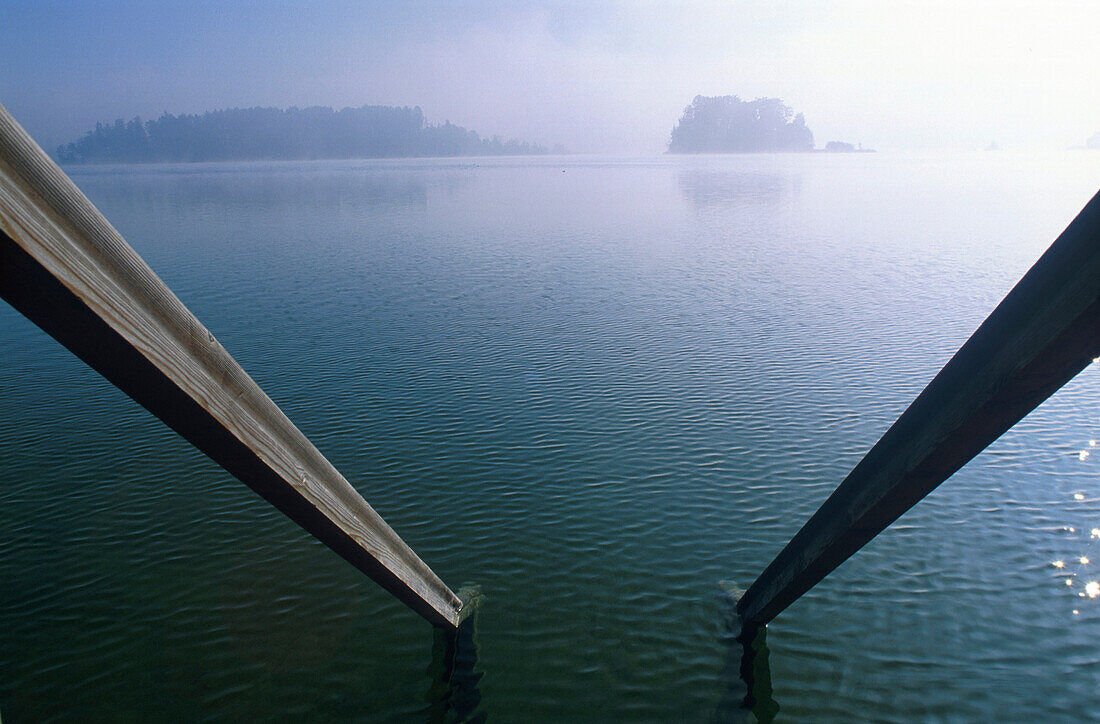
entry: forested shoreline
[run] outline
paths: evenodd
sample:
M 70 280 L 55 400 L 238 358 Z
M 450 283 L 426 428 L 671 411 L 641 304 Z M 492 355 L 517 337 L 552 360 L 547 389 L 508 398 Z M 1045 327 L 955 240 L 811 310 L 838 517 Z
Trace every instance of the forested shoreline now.
M 237 108 L 211 111 L 200 114 L 164 114 L 157 119 L 144 121 L 138 116 L 127 122 L 119 119 L 112 124 L 99 123 L 76 141 L 57 147 L 57 159 L 63 163 L 127 163 L 192 162 L 230 160 L 280 160 L 545 154 L 548 150 L 541 145 L 496 137 L 482 138 L 474 131 L 446 122 L 438 126 L 428 123 L 419 107 L 366 106 L 336 110 L 329 107 L 289 108 Z

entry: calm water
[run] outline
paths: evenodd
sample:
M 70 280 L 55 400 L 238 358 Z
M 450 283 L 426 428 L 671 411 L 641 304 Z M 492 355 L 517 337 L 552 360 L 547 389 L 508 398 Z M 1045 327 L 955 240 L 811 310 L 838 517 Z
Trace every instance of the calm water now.
M 1100 156 L 1080 151 L 1030 157 L 1005 152 L 954 156 L 869 154 L 620 159 L 568 158 L 75 168 L 72 177 L 242 365 L 447 583 L 480 585 L 484 595 L 464 701 L 492 721 L 738 721 L 743 690 L 722 585 L 748 584 L 1100 186 Z M 0 313 L 0 709 L 5 721 L 174 719 L 427 721 L 439 713 L 432 629 L 174 435 L 7 306 Z M 1100 576 L 1100 452 L 1089 444 L 1100 437 L 1100 366 L 1092 366 L 774 622 L 768 632 L 770 682 L 781 720 L 1081 720 L 1100 708 L 1100 601 L 1085 592 Z

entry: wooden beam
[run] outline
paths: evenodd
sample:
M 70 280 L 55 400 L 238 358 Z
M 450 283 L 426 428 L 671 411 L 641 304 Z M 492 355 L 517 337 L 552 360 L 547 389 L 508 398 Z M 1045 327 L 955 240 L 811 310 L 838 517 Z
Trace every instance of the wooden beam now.
M 1073 377 L 1100 354 L 1100 193 L 1096 195 L 1028 272 L 758 578 L 739 601 L 738 608 L 746 626 L 763 626 Z
M 0 105 L 0 296 L 237 478 L 433 624 L 453 629 L 458 623 L 461 601 L 383 520 L 245 372 L 8 113 Z

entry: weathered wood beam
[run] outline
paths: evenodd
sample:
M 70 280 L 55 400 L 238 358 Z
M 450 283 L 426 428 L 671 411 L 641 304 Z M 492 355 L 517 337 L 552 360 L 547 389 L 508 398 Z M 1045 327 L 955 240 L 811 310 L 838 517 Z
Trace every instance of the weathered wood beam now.
M 738 609 L 746 626 L 763 626 L 1062 386 L 1100 354 L 1100 192 L 1088 204 L 758 578 L 739 601 Z
M 6 111 L 0 105 L 0 294 L 6 301 L 269 502 L 433 624 L 451 629 L 457 625 L 461 601 L 386 523 L 245 372 Z

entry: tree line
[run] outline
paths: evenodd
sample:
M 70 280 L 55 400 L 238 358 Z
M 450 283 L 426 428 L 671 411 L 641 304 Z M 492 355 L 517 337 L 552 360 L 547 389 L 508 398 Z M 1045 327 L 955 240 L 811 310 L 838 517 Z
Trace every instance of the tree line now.
M 778 98 L 759 98 L 753 101 L 744 101 L 737 96 L 707 97 L 699 95 L 695 97 L 671 132 L 668 153 L 714 153 L 737 152 L 804 151 L 814 150 L 814 139 L 802 113 L 796 114 Z
M 156 120 L 144 121 L 138 116 L 126 123 L 120 118 L 112 124 L 99 123 L 78 140 L 57 147 L 57 159 L 65 163 L 197 162 L 201 161 L 274 159 L 278 160 L 540 154 L 548 152 L 543 146 L 512 139 L 482 138 L 475 132 L 448 122 L 438 125 L 428 123 L 419 107 L 366 106 L 336 110 L 329 107 L 289 108 L 235 108 L 195 114 L 172 115 L 166 112 Z

